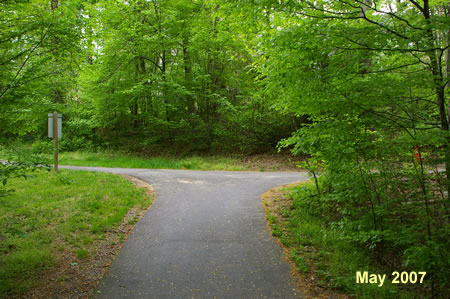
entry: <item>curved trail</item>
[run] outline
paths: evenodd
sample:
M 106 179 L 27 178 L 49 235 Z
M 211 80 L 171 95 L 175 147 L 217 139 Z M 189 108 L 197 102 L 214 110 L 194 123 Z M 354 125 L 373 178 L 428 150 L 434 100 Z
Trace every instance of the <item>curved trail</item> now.
M 126 174 L 136 177 L 152 185 L 156 193 L 156 199 L 151 208 L 135 227 L 108 271 L 103 278 L 95 294 L 99 298 L 279 298 L 299 298 L 301 295 L 290 275 L 290 267 L 283 259 L 282 250 L 272 237 L 266 225 L 265 214 L 260 198 L 261 194 L 278 184 L 285 184 L 307 179 L 306 174 L 295 172 L 241 172 L 132 169 L 89 167 L 60 167 L 65 168 Z

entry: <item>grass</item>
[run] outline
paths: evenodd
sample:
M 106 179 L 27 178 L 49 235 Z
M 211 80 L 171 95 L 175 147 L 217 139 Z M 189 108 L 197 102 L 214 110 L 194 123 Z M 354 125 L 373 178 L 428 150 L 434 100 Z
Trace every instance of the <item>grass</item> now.
M 64 252 L 71 251 L 76 258 L 81 260 L 95 253 L 96 245 L 105 238 L 105 233 L 112 230 L 120 224 L 129 210 L 136 208 L 144 209 L 150 205 L 150 199 L 142 189 L 136 189 L 132 183 L 119 176 L 109 174 L 62 170 L 57 175 L 53 172 L 39 171 L 27 179 L 20 178 L 10 179 L 7 186 L 16 190 L 7 197 L 0 197 L 0 297 L 19 296 L 36 285 L 40 275 L 58 264 Z M 77 263 L 76 259 L 73 264 Z
M 278 189 L 272 193 L 266 193 L 264 200 L 267 212 L 267 219 L 271 227 L 273 236 L 279 238 L 290 254 L 291 259 L 299 271 L 308 277 L 314 277 L 315 284 L 312 288 L 322 287 L 342 291 L 353 296 L 368 298 L 411 298 L 411 294 L 399 288 L 391 283 L 391 272 L 378 268 L 365 251 L 355 245 L 339 230 L 330 228 L 327 220 L 311 212 L 309 205 L 309 199 L 312 193 L 313 183 L 306 183 L 298 186 Z M 367 271 L 371 273 L 386 274 L 386 280 L 381 288 L 374 284 L 356 284 L 356 271 Z
M 181 156 L 172 156 L 165 154 L 158 156 L 151 156 L 141 153 L 117 151 L 105 149 L 97 152 L 84 151 L 64 152 L 59 152 L 59 165 L 105 167 L 160 169 L 214 170 L 229 171 L 293 171 L 297 170 L 295 163 L 290 155 L 269 153 L 249 156 L 241 154 L 219 154 L 203 155 Z M 38 141 L 34 143 L 29 143 L 11 140 L 9 143 L 4 142 L 5 145 L 0 144 L 0 160 L 16 160 L 18 156 L 22 156 L 22 160 L 27 161 L 27 157 L 33 156 L 41 161 L 49 164 L 53 164 L 53 149 L 50 141 Z
M 121 153 L 113 152 L 91 153 L 93 152 L 64 152 L 59 155 L 60 165 L 85 166 L 118 167 L 129 168 L 167 169 L 179 169 L 202 170 L 249 170 L 249 166 L 242 165 L 237 158 L 210 156 L 201 157 L 197 156 L 182 158 L 158 157 L 138 157 Z

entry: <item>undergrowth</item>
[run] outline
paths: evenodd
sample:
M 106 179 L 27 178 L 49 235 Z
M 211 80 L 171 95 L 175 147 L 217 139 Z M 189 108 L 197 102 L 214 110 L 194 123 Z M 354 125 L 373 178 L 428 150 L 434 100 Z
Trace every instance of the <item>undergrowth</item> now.
M 413 286 L 408 289 L 391 283 L 393 271 L 403 271 L 398 268 L 391 268 L 387 265 L 378 263 L 367 248 L 363 248 L 350 238 L 348 233 L 332 221 L 333 215 L 323 214 L 324 210 L 317 207 L 316 189 L 313 183 L 306 183 L 289 189 L 283 188 L 284 197 L 290 200 L 274 201 L 274 207 L 270 208 L 267 217 L 272 229 L 272 234 L 279 239 L 289 250 L 291 258 L 300 272 L 307 276 L 314 277 L 316 286 L 339 290 L 351 295 L 366 298 L 402 298 L 427 297 L 424 285 L 417 287 Z M 362 284 L 356 283 L 356 271 L 367 271 L 374 274 L 386 274 L 386 278 L 382 286 L 375 284 Z M 397 258 L 393 252 L 389 257 Z M 320 204 L 326 205 L 325 201 Z

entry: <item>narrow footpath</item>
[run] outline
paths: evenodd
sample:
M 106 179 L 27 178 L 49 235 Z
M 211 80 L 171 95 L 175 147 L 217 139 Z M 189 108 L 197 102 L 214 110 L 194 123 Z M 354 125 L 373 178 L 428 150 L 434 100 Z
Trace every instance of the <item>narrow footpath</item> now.
M 89 167 L 60 167 L 65 168 L 126 174 L 136 177 L 152 185 L 156 193 L 156 199 L 151 208 L 135 227 L 94 294 L 99 298 L 303 298 L 290 275 L 290 267 L 283 259 L 282 249 L 272 237 L 266 223 L 265 212 L 260 197 L 267 190 L 277 185 L 290 183 L 307 179 L 306 174 L 295 172 L 239 172 L 131 169 Z

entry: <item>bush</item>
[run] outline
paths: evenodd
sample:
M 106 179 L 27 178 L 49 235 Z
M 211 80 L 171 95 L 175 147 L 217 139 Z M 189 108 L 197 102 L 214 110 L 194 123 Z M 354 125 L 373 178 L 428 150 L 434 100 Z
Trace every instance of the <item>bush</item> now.
M 33 143 L 32 146 L 32 153 L 35 154 L 48 154 L 53 153 L 54 146 L 53 144 L 53 140 L 51 139 L 47 139 L 43 140 L 39 140 Z
M 429 289 L 432 297 L 436 297 L 447 292 L 450 286 L 449 255 L 450 241 L 448 195 L 445 194 L 447 181 L 444 175 L 438 171 L 439 166 L 444 164 L 442 149 L 439 143 L 419 132 L 416 137 L 425 145 L 420 149 L 421 162 L 414 159 L 414 146 L 418 142 L 402 132 L 374 131 L 365 127 L 364 123 L 356 119 L 335 120 L 318 122 L 301 130 L 282 145 L 294 145 L 294 153 L 312 155 L 308 168 L 316 173 L 321 172 L 321 176 L 308 206 L 314 207 L 314 213 L 328 222 L 331 227 L 344 233 L 344 237 L 369 255 L 379 265 L 395 271 L 428 271 L 424 289 Z
M 45 169 L 49 170 L 50 168 L 47 161 L 40 156 L 21 152 L 7 151 L 6 154 L 7 160 L 0 162 L 0 198 L 8 195 L 15 190 L 6 188 L 9 179 L 16 178 L 22 177 L 26 178 L 30 176 L 30 174 L 38 169 Z
M 95 147 L 92 141 L 87 139 L 84 137 L 74 137 L 70 138 L 62 138 L 59 144 L 59 148 L 61 152 L 68 151 L 76 151 L 80 150 L 89 151 L 95 151 Z

